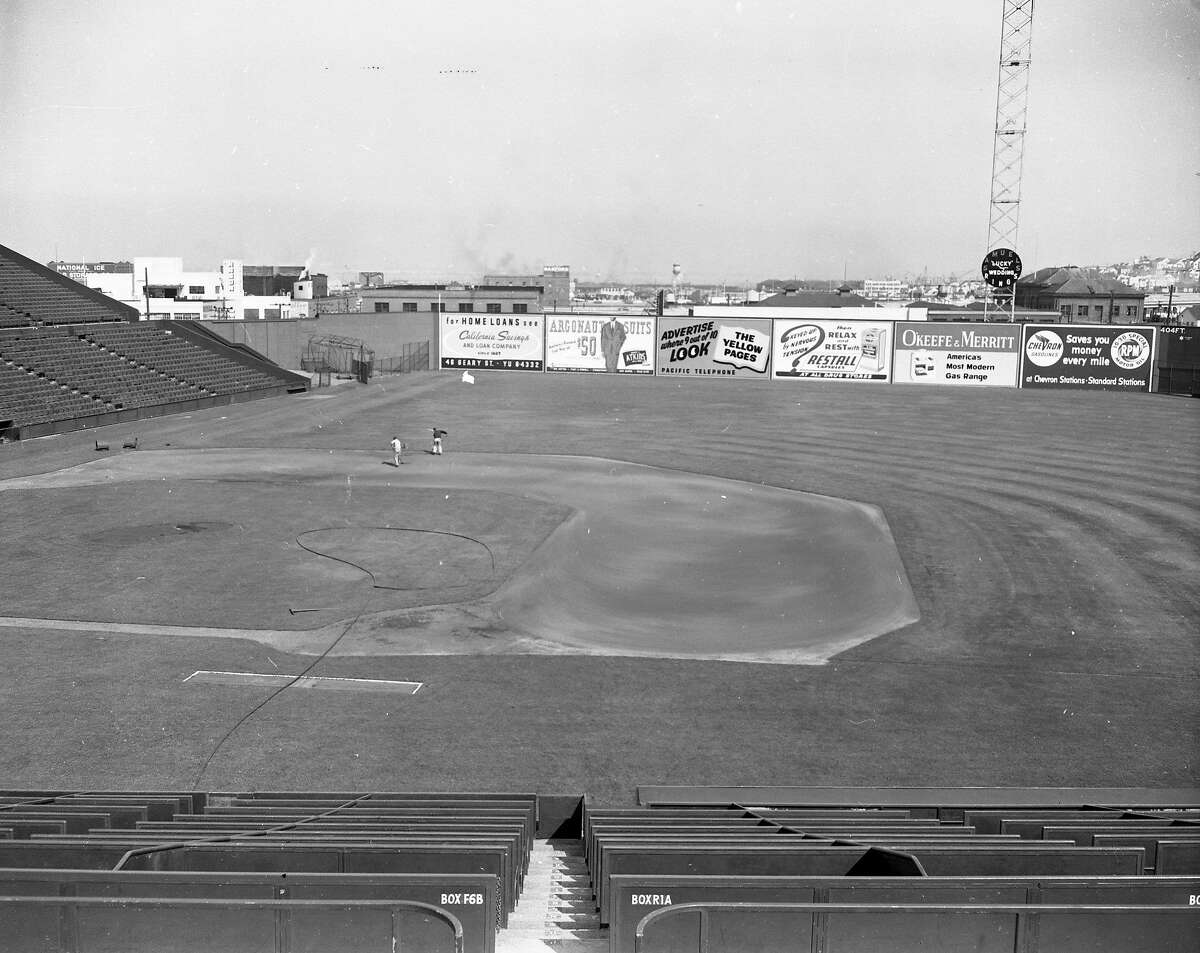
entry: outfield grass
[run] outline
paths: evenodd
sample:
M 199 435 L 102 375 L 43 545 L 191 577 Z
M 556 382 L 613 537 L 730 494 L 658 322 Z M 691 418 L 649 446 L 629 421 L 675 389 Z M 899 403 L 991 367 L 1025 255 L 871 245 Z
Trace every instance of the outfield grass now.
M 524 789 L 628 802 L 637 783 L 1184 785 L 1196 783 L 1200 732 L 1200 504 L 1200 403 L 1148 395 L 985 391 L 808 383 L 783 384 L 484 373 L 470 386 L 447 374 L 427 374 L 335 388 L 328 399 L 282 398 L 108 429 L 101 437 L 137 433 L 144 450 L 230 448 L 378 453 L 383 483 L 393 474 L 386 442 L 397 431 L 419 450 L 430 426 L 448 429 L 447 451 L 571 454 L 604 457 L 877 504 L 885 514 L 922 616 L 919 621 L 814 666 L 488 653 L 485 627 L 473 655 L 329 657 L 315 673 L 426 681 L 416 697 L 290 690 L 271 701 L 227 742 L 200 781 L 201 788 Z M 117 583 L 139 566 L 172 582 L 158 622 L 247 625 L 302 598 L 330 595 L 354 605 L 368 583 L 348 566 L 323 565 L 294 590 L 271 587 L 300 554 L 273 551 L 270 544 L 285 519 L 289 533 L 337 526 L 346 488 L 336 472 L 277 486 L 245 480 L 204 484 L 178 479 L 100 488 L 94 496 L 69 489 L 0 492 L 7 543 L 0 564 L 7 585 L 3 615 L 118 620 L 135 599 Z M 160 637 L 0 627 L 5 718 L 0 723 L 0 774 L 8 787 L 188 786 L 218 740 L 266 691 L 180 682 L 196 669 L 299 672 L 313 657 L 241 640 Z M 54 471 L 98 459 L 91 432 L 0 448 L 0 478 Z M 199 602 L 187 581 L 194 573 L 215 574 L 229 598 L 218 607 Z M 414 513 L 389 514 L 385 485 L 354 488 L 386 523 L 409 525 Z M 528 551 L 500 521 L 489 530 L 517 565 Z M 529 500 L 527 517 L 548 533 L 564 514 Z M 448 525 L 432 497 L 419 509 L 429 529 Z

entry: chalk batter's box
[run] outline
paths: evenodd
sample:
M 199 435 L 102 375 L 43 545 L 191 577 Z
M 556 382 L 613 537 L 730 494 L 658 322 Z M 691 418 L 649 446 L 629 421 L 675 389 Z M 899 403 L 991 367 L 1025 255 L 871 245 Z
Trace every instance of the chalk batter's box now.
M 771 321 L 767 319 L 723 319 L 699 317 L 663 317 L 657 319 L 656 372 L 660 376 L 751 379 L 768 380 L 771 356 Z
M 1062 388 L 1148 392 L 1154 364 L 1155 328 L 1145 326 L 1085 325 L 1031 325 L 1024 327 L 1020 380 L 1022 388 Z
M 652 316 L 627 314 L 598 315 L 546 313 L 546 371 L 654 374 L 654 320 Z
M 542 314 L 520 315 L 457 313 L 439 315 L 439 366 L 443 369 L 470 369 L 544 371 L 545 323 Z
M 1022 336 L 1020 325 L 997 324 L 923 322 L 896 322 L 892 380 L 899 384 L 931 384 L 955 386 L 990 386 L 1017 387 Z
M 890 380 L 893 340 L 893 322 L 850 319 L 775 319 L 773 323 L 773 378 L 886 382 Z

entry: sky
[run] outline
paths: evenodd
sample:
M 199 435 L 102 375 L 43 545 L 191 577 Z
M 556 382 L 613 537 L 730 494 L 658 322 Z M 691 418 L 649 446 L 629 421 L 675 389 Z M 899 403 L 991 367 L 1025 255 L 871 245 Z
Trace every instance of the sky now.
M 576 279 L 669 283 L 674 262 L 688 281 L 744 283 L 775 277 L 977 276 L 987 243 L 1002 0 L 733 0 L 632 0 L 399 3 L 213 0 L 0 0 L 0 243 L 38 260 L 121 260 L 143 255 L 180 256 L 188 270 L 214 270 L 225 257 L 256 264 L 302 264 L 338 277 L 370 269 L 404 281 L 477 280 L 487 273 L 539 273 L 543 264 L 569 264 Z M 1028 271 L 1049 265 L 1095 264 L 1200 252 L 1200 0 L 1036 0 L 1018 248 Z

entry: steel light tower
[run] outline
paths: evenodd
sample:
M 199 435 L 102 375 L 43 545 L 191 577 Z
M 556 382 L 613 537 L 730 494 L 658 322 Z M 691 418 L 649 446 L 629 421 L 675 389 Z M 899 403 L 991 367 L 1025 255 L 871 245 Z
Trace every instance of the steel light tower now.
M 1016 250 L 1017 245 L 1021 180 L 1030 70 L 1034 0 L 1002 0 L 1003 8 L 992 173 L 991 197 L 987 251 L 1002 249 Z M 1007 310 L 1011 320 L 1015 299 L 1015 281 Z

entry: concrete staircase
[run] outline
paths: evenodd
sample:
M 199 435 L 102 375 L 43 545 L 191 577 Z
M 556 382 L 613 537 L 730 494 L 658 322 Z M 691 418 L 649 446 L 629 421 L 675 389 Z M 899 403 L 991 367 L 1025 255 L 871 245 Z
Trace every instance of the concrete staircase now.
M 521 895 L 507 928 L 498 932 L 495 953 L 608 953 L 608 929 L 601 930 L 593 900 L 590 878 L 582 856 L 582 841 L 569 839 L 535 840 Z

